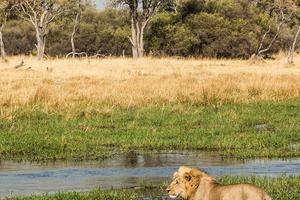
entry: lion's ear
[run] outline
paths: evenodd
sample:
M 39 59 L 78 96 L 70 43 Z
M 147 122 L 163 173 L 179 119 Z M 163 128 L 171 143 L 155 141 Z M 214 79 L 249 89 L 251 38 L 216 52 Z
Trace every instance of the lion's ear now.
M 190 173 L 191 176 L 196 179 L 200 180 L 203 175 L 201 172 L 202 171 L 197 170 L 199 169 L 193 168 Z
M 184 178 L 186 181 L 190 181 L 192 179 L 192 175 L 188 172 L 184 173 Z
M 198 188 L 201 181 L 201 179 L 203 175 L 198 169 L 194 168 L 190 171 L 191 178 L 192 176 L 190 183 L 192 188 L 195 190 Z

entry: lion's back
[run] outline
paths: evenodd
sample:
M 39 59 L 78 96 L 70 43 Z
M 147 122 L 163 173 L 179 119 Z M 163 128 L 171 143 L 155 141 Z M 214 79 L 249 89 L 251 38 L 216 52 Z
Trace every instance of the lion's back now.
M 261 188 L 251 184 L 237 184 L 233 185 L 220 185 L 214 189 L 216 190 L 211 193 L 211 198 L 208 199 L 211 200 L 272 200 L 270 196 Z

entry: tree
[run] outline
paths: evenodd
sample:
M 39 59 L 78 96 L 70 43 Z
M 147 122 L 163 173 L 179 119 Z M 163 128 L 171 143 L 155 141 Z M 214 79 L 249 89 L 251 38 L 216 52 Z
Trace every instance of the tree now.
M 178 3 L 177 5 L 178 1 L 177 3 L 178 0 L 164 0 L 161 5 L 159 11 L 162 12 L 173 12 L 177 13 L 177 7 Z
M 266 37 L 271 31 L 272 29 L 272 25 L 270 22 L 268 30 L 264 33 L 261 39 L 260 44 L 255 55 L 260 56 L 264 53 L 270 50 L 270 49 L 278 37 L 281 33 L 284 26 L 284 25 L 290 21 L 297 11 L 297 6 L 295 1 L 293 0 L 262 0 L 264 1 L 260 1 L 256 2 L 257 6 L 262 9 L 263 9 L 270 14 L 268 15 L 275 20 L 273 20 L 275 23 L 276 29 L 275 33 L 268 44 L 265 47 L 264 45 Z M 272 20 L 269 21 L 272 22 Z
M 214 14 L 203 12 L 202 12 L 188 16 L 185 20 L 185 22 L 190 28 L 196 37 L 197 41 L 192 48 L 194 54 L 198 56 L 213 57 L 241 57 L 245 58 L 250 57 L 251 53 L 255 50 L 254 44 L 256 44 L 256 41 L 254 37 L 253 26 L 248 20 L 244 19 L 229 19 L 217 13 Z
M 127 5 L 128 6 L 130 10 L 131 24 L 131 38 L 129 38 L 132 45 L 132 54 L 134 58 L 141 57 L 143 57 L 144 53 L 144 37 L 145 29 L 151 19 L 159 8 L 163 1 L 164 0 L 114 0 L 114 3 L 119 4 Z
M 107 8 L 104 10 L 98 10 L 92 6 L 88 6 L 81 15 L 80 20 L 80 27 L 77 32 L 74 39 L 77 54 L 75 56 L 84 56 L 78 52 L 84 52 L 90 56 L 101 57 L 99 56 L 109 55 L 118 56 L 123 55 L 123 49 L 125 55 L 131 55 L 131 45 L 128 38 L 131 34 L 129 13 L 128 10 Z M 49 29 L 49 32 L 47 36 L 47 44 L 46 51 L 49 56 L 65 56 L 68 54 L 72 58 L 71 49 L 70 37 L 73 30 L 73 22 L 75 15 L 70 15 L 60 18 L 53 23 Z M 13 33 L 9 35 L 8 30 L 14 29 L 10 22 L 7 27 L 5 34 L 8 38 L 16 35 Z M 11 52 L 11 45 L 21 44 L 28 41 L 23 39 L 22 42 L 18 39 L 15 44 L 8 44 L 8 47 Z M 28 33 L 22 35 L 22 37 L 30 34 Z M 30 32 L 31 36 L 32 38 L 32 32 Z
M 300 20 L 300 11 L 299 7 L 300 5 L 300 1 L 298 0 L 294 3 L 296 4 L 295 7 L 295 16 L 294 18 L 297 29 L 297 30 L 293 38 L 292 43 L 289 50 L 288 55 L 288 63 L 290 64 L 294 64 L 294 54 L 300 33 L 300 28 L 299 24 Z
M 293 42 L 288 53 L 288 63 L 290 64 L 294 64 L 294 55 L 295 49 L 298 39 L 300 32 L 300 26 L 299 26 L 293 39 Z
M 13 8 L 14 2 L 10 0 L 2 0 L 4 1 L 0 2 L 0 55 L 2 59 L 4 59 L 6 55 L 5 50 L 3 39 L 3 31 L 6 24 L 7 19 L 9 14 L 10 14 L 11 9 Z
M 36 33 L 36 38 L 37 42 L 36 46 L 37 50 L 37 56 L 38 60 L 43 59 L 45 53 L 46 37 L 48 30 L 50 24 L 58 17 L 63 15 L 66 11 L 70 9 L 67 5 L 67 1 L 59 0 L 19 0 L 17 7 L 16 5 L 16 10 L 19 16 L 24 19 L 30 22 L 34 26 Z
M 146 35 L 146 48 L 150 51 L 152 55 L 157 56 L 162 56 L 166 55 L 175 56 L 186 56 L 191 55 L 191 47 L 197 43 L 197 39 L 190 29 L 187 24 L 181 23 L 180 18 L 177 17 L 176 13 L 170 13 L 164 12 L 156 15 L 153 19 L 150 26 L 149 30 Z
M 76 51 L 75 44 L 74 40 L 79 28 L 80 21 L 82 13 L 85 9 L 88 3 L 88 1 L 86 0 L 72 0 L 74 1 L 70 3 L 73 4 L 74 8 L 73 6 L 72 16 L 76 15 L 75 16 L 73 28 L 71 35 L 71 39 L 70 40 L 72 49 L 71 53 L 67 54 L 69 55 L 71 54 L 73 58 L 76 56 Z
M 205 0 L 177 0 L 176 5 L 177 5 L 176 9 L 179 14 L 180 12 L 180 14 L 183 19 L 189 15 L 198 13 L 202 11 L 205 6 Z

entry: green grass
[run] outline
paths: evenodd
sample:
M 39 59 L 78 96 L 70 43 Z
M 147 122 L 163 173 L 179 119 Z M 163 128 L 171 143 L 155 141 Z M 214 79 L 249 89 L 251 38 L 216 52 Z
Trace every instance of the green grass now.
M 111 148 L 126 151 L 133 149 L 144 150 L 211 150 L 218 151 L 225 156 L 235 156 L 241 158 L 266 157 L 291 157 L 300 156 L 300 145 L 291 145 L 300 143 L 300 100 L 273 102 L 264 102 L 245 104 L 212 105 L 208 106 L 187 104 L 183 105 L 153 105 L 145 107 L 136 107 L 124 108 L 106 105 L 80 106 L 61 111 L 57 110 L 51 110 L 37 106 L 29 106 L 15 109 L 7 108 L 0 108 L 0 154 L 3 159 L 44 160 L 71 159 L 81 160 L 86 159 L 102 159 L 113 155 Z M 259 131 L 254 127 L 258 124 L 267 124 L 267 128 Z
M 167 196 L 166 192 L 164 191 L 165 185 L 163 186 L 155 186 L 147 187 L 143 189 L 139 190 L 114 190 L 104 191 L 96 190 L 89 192 L 83 192 L 61 193 L 54 195 L 35 196 L 23 198 L 15 198 L 18 200 L 69 200 L 73 199 L 82 200 L 88 200 L 92 199 L 97 200 L 135 200 L 140 199 L 143 197 L 148 197 L 152 199 L 162 199 L 161 196 Z M 299 200 L 300 196 L 300 176 L 293 176 L 289 177 L 271 178 L 249 177 L 223 177 L 219 178 L 219 182 L 224 184 L 243 183 L 249 183 L 257 185 L 264 189 L 272 196 L 273 200 Z

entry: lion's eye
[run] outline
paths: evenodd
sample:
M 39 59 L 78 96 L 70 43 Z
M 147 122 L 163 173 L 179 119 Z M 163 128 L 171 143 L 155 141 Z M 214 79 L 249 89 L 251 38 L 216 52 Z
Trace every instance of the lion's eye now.
M 179 184 L 179 181 L 177 180 L 176 179 L 175 184 Z

